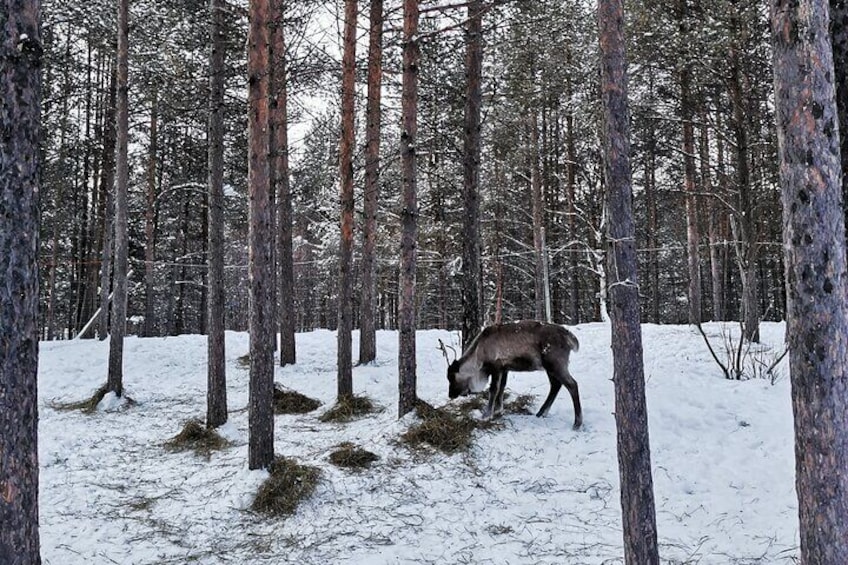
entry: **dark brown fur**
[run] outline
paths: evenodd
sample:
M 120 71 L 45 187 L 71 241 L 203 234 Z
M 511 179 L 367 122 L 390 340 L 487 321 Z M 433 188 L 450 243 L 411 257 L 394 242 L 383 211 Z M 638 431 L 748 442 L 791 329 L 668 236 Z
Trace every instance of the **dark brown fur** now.
M 568 364 L 570 352 L 579 350 L 579 342 L 573 334 L 562 326 L 529 320 L 511 323 L 489 326 L 479 334 L 460 358 L 452 362 L 448 368 L 449 392 L 450 398 L 482 391 L 487 380 L 491 377 L 488 407 L 483 411 L 486 417 L 499 416 L 503 410 L 503 395 L 509 371 L 523 371 L 546 370 L 550 383 L 550 392 L 536 416 L 546 416 L 562 385 L 567 388 L 572 398 L 575 413 L 574 428 L 579 428 L 582 423 L 582 415 L 577 384 L 568 371 Z

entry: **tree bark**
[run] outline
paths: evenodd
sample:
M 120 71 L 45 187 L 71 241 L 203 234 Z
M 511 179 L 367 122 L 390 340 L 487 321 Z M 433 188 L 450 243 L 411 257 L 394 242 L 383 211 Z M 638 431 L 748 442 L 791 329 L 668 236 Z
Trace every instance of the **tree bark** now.
M 835 86 L 840 136 L 841 142 L 840 146 L 843 202 L 848 201 L 848 0 L 830 0 L 830 28 L 835 76 Z M 848 209 L 845 209 L 845 220 L 848 224 Z
M 115 254 L 113 280 L 114 287 L 112 301 L 109 361 L 106 388 L 108 392 L 114 392 L 119 398 L 123 393 L 123 350 L 126 327 L 128 251 L 128 182 L 129 178 L 128 163 L 128 64 L 129 0 L 119 0 L 118 5 L 117 75 L 116 122 L 116 172 L 115 195 Z
M 224 147 L 225 42 L 224 18 L 225 0 L 210 0 L 210 84 L 208 146 L 209 180 L 208 233 L 208 275 L 209 297 L 208 301 L 207 374 L 207 409 L 206 424 L 208 428 L 215 428 L 224 424 L 228 419 L 227 408 L 225 350 L 225 321 L 224 304 L 225 300 L 224 255 L 224 193 L 223 189 Z
M 680 107 L 682 119 L 682 129 L 684 172 L 684 190 L 686 198 L 688 287 L 688 314 L 689 324 L 697 325 L 701 323 L 701 285 L 699 251 L 700 238 L 698 220 L 698 206 L 696 188 L 695 143 L 694 142 L 692 80 L 691 61 L 685 59 L 680 70 Z M 688 15 L 687 0 L 679 0 L 679 28 L 682 39 L 687 42 L 690 38 L 687 19 Z M 691 55 L 685 52 L 684 57 L 688 59 Z
M 296 360 L 295 326 L 293 243 L 292 203 L 289 172 L 287 70 L 284 17 L 285 0 L 273 0 L 271 54 L 271 81 L 272 103 L 271 114 L 273 177 L 275 185 L 272 190 L 276 195 L 275 199 L 277 220 L 277 279 L 279 304 L 278 317 L 280 336 L 280 365 L 294 364 Z
M 274 456 L 273 380 L 274 376 L 274 358 L 273 273 L 270 190 L 269 77 L 268 73 L 270 49 L 269 36 L 270 11 L 269 0 L 251 0 L 249 6 L 248 69 L 248 131 L 249 153 L 248 187 L 250 200 L 249 211 L 249 286 L 250 306 L 249 311 L 250 359 L 248 464 L 250 469 L 269 468 Z
M 416 286 L 418 218 L 416 145 L 417 141 L 418 69 L 419 54 L 418 39 L 418 25 L 419 13 L 418 0 L 403 0 L 402 125 L 400 148 L 402 180 L 401 245 L 398 308 L 399 350 L 399 418 L 413 409 L 417 400 L 416 383 L 416 346 L 415 342 L 416 320 Z
M 483 57 L 482 18 L 483 0 L 471 0 L 468 4 L 468 19 L 466 35 L 466 98 L 464 112 L 464 151 L 463 166 L 464 178 L 463 203 L 464 207 L 462 245 L 462 264 L 461 293 L 463 309 L 461 331 L 463 352 L 482 329 L 482 286 L 479 188 L 481 143 L 482 65 Z
M 110 65 L 109 94 L 109 100 L 104 121 L 103 166 L 101 173 L 101 189 L 103 193 L 101 209 L 101 223 L 102 243 L 100 277 L 100 316 L 98 322 L 98 336 L 99 340 L 105 340 L 109 333 L 109 311 L 110 301 L 109 297 L 111 293 L 112 249 L 114 230 L 114 190 L 115 168 L 117 87 L 117 70 Z
M 38 422 L 37 386 L 38 344 L 39 335 L 37 318 L 38 304 L 39 196 L 40 145 L 41 141 L 42 53 L 38 0 L 3 0 L 0 4 L 0 128 L 4 139 L 0 146 L 0 251 L 0 338 L 0 463 L 0 562 L 18 565 L 40 565 L 38 518 L 39 471 L 37 442 Z
M 354 221 L 353 167 L 355 80 L 355 64 L 357 0 L 345 0 L 345 25 L 343 42 L 344 47 L 342 67 L 341 104 L 341 131 L 339 164 L 340 174 L 340 226 L 338 316 L 337 337 L 338 341 L 337 390 L 339 400 L 353 395 L 352 368 L 352 256 Z
M 359 364 L 366 364 L 374 361 L 376 357 L 376 326 L 375 321 L 376 307 L 375 303 L 376 291 L 376 244 L 380 173 L 381 92 L 382 76 L 382 48 L 383 0 L 371 0 L 369 22 L 370 20 L 368 67 L 368 82 L 366 118 L 365 180 L 363 200 L 362 273 Z
M 532 220 L 534 251 L 534 292 L 535 320 L 546 321 L 545 308 L 544 253 L 543 233 L 544 225 L 544 203 L 542 195 L 542 183 L 539 159 L 540 159 L 538 124 L 538 118 L 535 110 L 531 109 L 529 128 L 530 140 L 530 161 Z
M 718 193 L 712 182 L 709 136 L 707 124 L 707 113 L 705 109 L 701 115 L 699 155 L 702 187 L 705 194 L 714 195 L 708 202 L 708 230 L 712 303 L 712 319 L 716 321 L 723 320 L 724 316 L 722 266 L 720 250 L 719 220 L 718 216 L 721 209 L 721 202 L 718 197 Z
M 638 278 L 632 205 L 629 117 L 625 44 L 623 33 L 624 12 L 621 0 L 598 0 L 598 14 L 601 55 L 601 85 L 604 126 L 605 179 L 607 184 L 608 234 L 608 274 L 614 370 L 615 412 L 621 493 L 625 563 L 629 565 L 647 565 L 659 563 L 651 468 L 639 311 Z
M 839 133 L 831 43 L 828 36 L 828 9 L 827 0 L 771 0 L 771 24 L 774 49 L 774 78 L 783 211 L 783 237 L 786 260 L 788 308 L 787 331 L 793 409 L 795 422 L 796 487 L 799 501 L 801 564 L 828 565 L 848 563 L 848 459 L 848 322 L 845 244 Z
M 734 15 L 731 20 L 732 30 L 735 34 L 730 50 L 730 98 L 733 116 L 733 127 L 736 155 L 736 178 L 739 201 L 737 213 L 733 223 L 737 242 L 737 256 L 742 282 L 742 311 L 743 331 L 745 339 L 755 342 L 759 341 L 759 323 L 760 311 L 758 295 L 757 267 L 759 248 L 754 218 L 755 212 L 752 198 L 749 159 L 749 144 L 746 117 L 748 113 L 743 94 L 743 78 L 739 53 L 741 49 L 738 38 L 741 33 L 738 15 Z
M 147 177 L 148 188 L 147 195 L 147 206 L 145 212 L 145 314 L 143 336 L 152 337 L 155 331 L 155 293 L 154 284 L 156 196 L 158 133 L 158 92 L 154 90 L 151 108 L 150 131 L 150 140 Z

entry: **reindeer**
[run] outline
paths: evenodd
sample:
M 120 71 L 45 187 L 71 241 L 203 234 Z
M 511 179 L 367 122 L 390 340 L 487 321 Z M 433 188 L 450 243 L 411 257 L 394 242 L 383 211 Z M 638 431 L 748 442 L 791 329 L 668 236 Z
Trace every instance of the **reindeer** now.
M 546 416 L 560 389 L 564 384 L 571 396 L 575 413 L 574 430 L 582 425 L 582 414 L 577 383 L 570 374 L 568 369 L 569 353 L 579 351 L 579 341 L 568 329 L 558 325 L 528 320 L 486 327 L 472 342 L 462 356 L 450 362 L 446 347 L 440 340 L 440 348 L 448 361 L 449 398 L 453 398 L 483 391 L 491 375 L 488 405 L 483 411 L 484 418 L 499 417 L 503 412 L 503 396 L 509 371 L 532 371 L 545 369 L 550 382 L 550 392 L 536 416 L 541 417 Z

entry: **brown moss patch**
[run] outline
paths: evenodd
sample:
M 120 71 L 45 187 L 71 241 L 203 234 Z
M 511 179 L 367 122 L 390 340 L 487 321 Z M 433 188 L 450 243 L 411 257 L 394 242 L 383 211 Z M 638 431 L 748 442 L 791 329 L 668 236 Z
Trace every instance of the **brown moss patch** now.
M 350 396 L 342 397 L 335 405 L 319 417 L 319 421 L 326 422 L 344 423 L 363 416 L 377 412 L 378 408 L 371 399 L 361 396 L 352 395 Z
M 190 450 L 194 451 L 198 454 L 208 456 L 214 451 L 220 450 L 228 446 L 229 442 L 222 437 L 213 429 L 208 429 L 200 420 L 193 419 L 188 421 L 180 432 L 165 444 L 166 448 L 173 451 L 186 451 Z
M 318 400 L 311 398 L 296 391 L 284 388 L 275 384 L 273 402 L 275 414 L 302 414 L 310 412 L 318 408 L 322 404 Z
M 348 441 L 339 445 L 337 449 L 331 453 L 329 459 L 332 464 L 340 467 L 357 469 L 368 468 L 371 464 L 379 459 L 377 455 L 371 452 L 358 447 Z
M 261 486 L 252 505 L 254 511 L 273 516 L 284 516 L 293 514 L 300 502 L 310 496 L 314 491 L 320 477 L 320 470 L 315 467 L 298 464 L 295 460 L 283 457 L 276 457 L 269 469 L 270 476 Z

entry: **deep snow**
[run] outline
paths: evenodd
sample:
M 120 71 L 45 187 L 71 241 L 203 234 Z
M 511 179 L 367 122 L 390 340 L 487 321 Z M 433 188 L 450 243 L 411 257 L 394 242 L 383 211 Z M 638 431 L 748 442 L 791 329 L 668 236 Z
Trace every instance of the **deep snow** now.
M 138 405 L 127 409 L 111 406 L 92 415 L 54 410 L 50 402 L 84 399 L 105 381 L 109 344 L 95 341 L 42 342 L 39 373 L 42 554 L 45 564 L 276 563 L 395 563 L 590 564 L 623 562 L 608 324 L 596 323 L 572 327 L 582 345 L 571 361 L 571 371 L 580 384 L 585 426 L 575 433 L 570 399 L 563 391 L 547 417 L 507 415 L 505 429 L 479 433 L 470 454 L 422 456 L 395 442 L 416 417 L 397 420 L 397 333 L 378 332 L 378 359 L 374 365 L 354 368 L 354 389 L 385 407 L 381 413 L 347 424 L 323 424 L 316 418 L 335 401 L 335 334 L 324 330 L 297 335 L 298 365 L 276 369 L 276 381 L 322 401 L 324 406 L 309 415 L 276 417 L 276 452 L 322 468 L 323 478 L 315 494 L 289 519 L 265 519 L 247 510 L 264 473 L 247 471 L 247 371 L 236 359 L 248 351 L 247 334 L 227 332 L 229 422 L 223 431 L 236 445 L 205 459 L 190 453 L 172 453 L 161 447 L 190 418 L 205 415 L 206 337 L 127 338 L 125 350 L 125 386 Z M 726 381 L 698 335 L 690 327 L 643 325 L 645 367 L 658 528 L 663 562 L 712 564 L 794 562 L 798 553 L 792 422 L 786 359 L 780 366 L 785 376 L 774 385 L 765 380 Z M 457 339 L 446 331 L 418 332 L 418 395 L 435 406 L 448 402 L 445 365 L 436 341 Z M 355 472 L 335 468 L 326 460 L 333 446 L 350 440 L 382 457 L 369 471 Z M 511 374 L 507 392 L 536 394 L 536 409 L 548 391 L 547 378 L 541 373 Z M 783 324 L 762 324 L 763 341 L 782 349 Z M 708 323 L 707 332 L 717 337 L 720 326 Z

